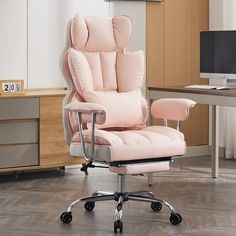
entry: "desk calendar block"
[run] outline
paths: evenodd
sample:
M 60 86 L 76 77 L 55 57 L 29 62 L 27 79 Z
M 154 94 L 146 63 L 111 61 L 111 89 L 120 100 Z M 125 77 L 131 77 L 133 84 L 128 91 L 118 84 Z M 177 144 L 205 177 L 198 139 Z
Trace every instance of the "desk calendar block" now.
M 0 89 L 1 87 L 0 95 L 19 95 L 24 94 L 24 81 L 22 80 L 0 80 Z

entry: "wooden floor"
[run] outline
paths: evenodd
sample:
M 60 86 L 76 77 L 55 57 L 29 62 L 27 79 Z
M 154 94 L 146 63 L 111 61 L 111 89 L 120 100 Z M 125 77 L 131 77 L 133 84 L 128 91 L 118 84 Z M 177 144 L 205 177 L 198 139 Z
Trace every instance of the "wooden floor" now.
M 169 221 L 169 211 L 164 207 L 160 213 L 152 212 L 148 203 L 126 202 L 124 212 L 124 235 L 133 235 L 137 236 L 156 235 L 160 236 L 171 235 L 186 235 L 221 236 L 236 235 L 236 161 L 221 161 L 220 178 L 215 180 L 210 177 L 209 157 L 176 160 L 172 165 L 171 171 L 155 174 L 153 187 L 147 186 L 147 177 L 131 176 L 127 178 L 127 191 L 150 190 L 160 197 L 170 201 L 183 216 L 183 222 L 177 226 L 171 225 Z M 21 174 L 18 180 L 14 180 L 13 176 L 0 176 L 0 236 L 34 236 L 87 235 L 96 236 L 113 235 L 114 210 L 115 202 L 97 203 L 94 211 L 90 213 L 84 211 L 82 203 L 73 210 L 73 222 L 69 225 L 60 224 L 59 214 L 66 209 L 69 203 L 75 199 L 90 194 L 97 189 L 111 191 L 116 190 L 116 176 L 103 169 L 90 169 L 90 174 L 87 178 L 77 169 L 68 169 L 62 177 L 56 171 L 32 174 Z

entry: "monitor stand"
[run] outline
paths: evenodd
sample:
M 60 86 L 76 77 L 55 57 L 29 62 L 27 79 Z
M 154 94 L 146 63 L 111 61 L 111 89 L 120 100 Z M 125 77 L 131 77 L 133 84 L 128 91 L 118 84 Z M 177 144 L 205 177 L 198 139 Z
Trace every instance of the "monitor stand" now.
M 233 79 L 227 80 L 227 78 L 221 79 L 217 78 L 215 79 L 209 79 L 209 85 L 216 86 L 222 86 L 232 88 L 236 88 L 236 80 L 231 80 Z
M 227 86 L 227 79 L 223 78 L 209 78 L 209 85 L 216 86 Z

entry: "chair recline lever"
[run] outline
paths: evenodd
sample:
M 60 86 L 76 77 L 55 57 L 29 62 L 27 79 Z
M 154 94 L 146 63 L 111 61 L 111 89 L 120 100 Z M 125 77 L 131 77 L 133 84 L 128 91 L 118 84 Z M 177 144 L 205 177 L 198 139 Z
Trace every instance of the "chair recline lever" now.
M 91 161 L 86 164 L 82 166 L 80 170 L 83 172 L 87 172 L 87 169 L 90 168 L 110 168 L 106 166 L 101 166 L 95 165 L 94 166 L 93 161 Z

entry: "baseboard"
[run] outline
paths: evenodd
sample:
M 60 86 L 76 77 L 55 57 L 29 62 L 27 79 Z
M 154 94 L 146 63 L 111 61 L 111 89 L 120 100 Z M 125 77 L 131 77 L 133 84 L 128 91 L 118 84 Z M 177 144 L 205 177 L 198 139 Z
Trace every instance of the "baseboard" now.
M 208 145 L 203 145 L 199 146 L 191 146 L 187 147 L 187 150 L 185 155 L 179 157 L 175 157 L 178 158 L 192 157 L 199 156 L 206 156 L 210 155 L 210 146 Z M 219 147 L 219 157 L 221 158 L 225 158 L 225 147 Z
M 208 156 L 209 154 L 209 146 L 207 145 L 202 145 L 200 146 L 188 146 L 187 149 L 186 154 L 180 157 L 175 157 L 178 158 L 192 157 L 199 156 Z
M 219 156 L 220 158 L 224 158 L 225 160 L 225 147 L 220 147 L 219 150 Z

